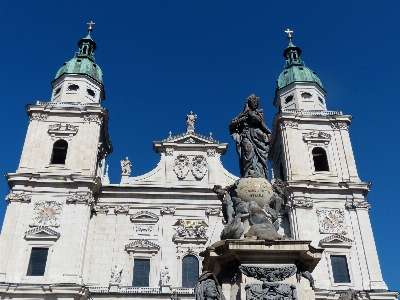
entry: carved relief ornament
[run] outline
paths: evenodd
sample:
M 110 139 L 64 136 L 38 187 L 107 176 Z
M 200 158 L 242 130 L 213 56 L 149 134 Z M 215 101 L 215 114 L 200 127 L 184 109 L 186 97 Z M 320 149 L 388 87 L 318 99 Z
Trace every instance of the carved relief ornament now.
M 162 207 L 161 212 L 162 215 L 166 215 L 170 214 L 173 215 L 175 213 L 176 207 Z
M 166 148 L 165 151 L 165 155 L 168 156 L 173 156 L 174 149 L 172 148 Z
M 330 142 L 331 138 L 331 135 L 327 133 L 320 131 L 313 131 L 303 135 L 303 139 L 304 141 L 309 143 L 314 142 L 321 142 L 326 144 Z
M 347 202 L 346 204 L 346 208 L 349 209 L 354 209 L 361 208 L 369 210 L 371 207 L 371 206 L 368 201 L 367 201 L 363 199 L 354 199 L 350 202 Z
M 216 154 L 216 149 L 207 149 L 207 156 L 212 157 L 214 157 Z
M 76 135 L 78 131 L 78 127 L 70 124 L 66 124 L 64 125 L 60 123 L 56 123 L 52 125 L 49 125 L 48 134 L 52 136 L 53 137 L 62 137 L 69 136 L 71 137 Z
M 293 208 L 300 208 L 309 209 L 313 208 L 313 204 L 314 204 L 312 199 L 308 199 L 306 198 L 304 199 L 297 199 L 289 200 L 286 205 L 286 211 Z
M 187 156 L 182 154 L 177 156 L 174 162 L 173 170 L 179 179 L 185 179 L 189 171 L 189 160 Z
M 205 222 L 197 221 L 193 221 L 179 220 L 176 225 L 179 227 L 175 228 L 176 232 L 174 236 L 173 235 L 173 240 L 176 240 L 182 238 L 187 239 L 185 238 L 194 239 L 207 239 L 208 237 L 207 238 L 206 226 L 208 226 Z
M 208 169 L 208 165 L 205 157 L 201 155 L 196 155 L 192 160 L 192 169 L 191 169 L 193 176 L 197 179 L 202 179 L 206 174 Z
M 84 115 L 84 121 L 87 122 L 94 122 L 100 125 L 104 124 L 103 123 L 103 119 L 104 120 L 103 116 L 96 115 L 92 114 L 86 114 L 88 115 Z
M 331 124 L 331 128 L 335 130 L 348 130 L 348 124 L 343 122 L 334 122 Z
M 5 199 L 8 203 L 13 202 L 24 202 L 29 203 L 31 200 L 32 196 L 28 194 L 23 193 L 19 193 L 11 192 L 5 197 Z
M 222 208 L 213 208 L 210 207 L 206 208 L 206 212 L 205 210 L 206 215 L 218 215 L 220 212 Z
M 156 253 L 160 250 L 160 246 L 155 243 L 145 239 L 139 239 L 141 240 L 136 240 L 129 244 L 125 245 L 125 250 L 129 252 L 145 252 Z
M 286 127 L 294 128 L 298 128 L 298 122 L 294 121 L 286 120 L 281 123 L 281 124 L 283 128 L 288 128 Z
M 86 193 L 88 194 L 80 194 L 74 193 L 67 196 L 67 198 L 66 202 L 69 204 L 77 204 L 79 203 L 91 205 L 94 201 L 93 193 L 90 191 Z
M 47 120 L 48 114 L 40 113 L 31 113 L 31 115 L 29 117 L 30 121 L 34 120 L 43 121 Z
M 93 212 L 97 214 L 100 213 L 107 214 L 109 211 L 109 207 L 107 206 L 94 205 L 93 208 Z
M 129 212 L 129 206 L 125 205 L 119 205 L 114 208 L 114 213 L 117 214 L 125 214 L 123 213 L 128 214 Z
M 151 225 L 137 225 L 136 227 L 135 225 L 136 232 L 143 234 L 151 234 L 153 230 L 153 226 Z
M 134 223 L 157 223 L 159 219 L 158 216 L 151 212 L 145 211 L 141 211 L 139 212 L 134 214 L 130 216 L 130 221 Z

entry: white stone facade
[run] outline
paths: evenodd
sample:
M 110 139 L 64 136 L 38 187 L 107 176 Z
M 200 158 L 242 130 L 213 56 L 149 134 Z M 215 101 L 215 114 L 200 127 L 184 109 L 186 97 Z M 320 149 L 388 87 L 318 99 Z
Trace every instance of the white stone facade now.
M 182 287 L 182 262 L 187 255 L 197 260 L 200 275 L 202 263 L 201 251 L 220 240 L 220 234 L 224 226 L 220 202 L 212 191 L 214 185 L 228 186 L 238 179 L 223 167 L 219 157 L 227 151 L 227 144 L 199 134 L 194 129 L 195 114 L 187 115 L 187 132 L 154 143 L 153 148 L 162 158 L 152 172 L 131 178 L 128 157 L 119 183 L 110 183 L 105 166 L 106 156 L 113 151 L 107 133 L 108 113 L 100 104 L 104 99 L 104 86 L 87 76 L 70 74 L 63 75 L 54 81 L 51 101 L 27 106 L 27 113 L 30 120 L 19 166 L 16 172 L 5 174 L 11 191 L 5 198 L 9 202 L 0 239 L 0 295 L 2 299 L 169 299 L 173 296 L 182 299 L 194 299 L 193 287 Z M 325 249 L 322 259 L 313 273 L 316 288 L 315 299 L 338 299 L 340 292 L 349 288 L 359 291 L 367 299 L 396 299 L 397 292 L 388 292 L 382 277 L 368 213 L 370 206 L 365 198 L 371 184 L 359 180 L 348 130 L 352 116 L 326 110 L 325 92 L 319 85 L 294 83 L 277 92 L 275 104 L 279 111 L 274 121 L 274 129 L 270 146 L 270 158 L 274 178 L 281 177 L 286 183 L 286 211 L 281 213 L 279 232 L 294 240 L 311 241 L 312 247 Z M 32 248 L 49 249 L 43 276 L 28 276 L 27 271 Z M 339 284 L 334 282 L 330 260 L 334 254 L 346 257 L 351 283 Z M 150 261 L 149 283 L 146 287 L 132 286 L 135 260 L 145 259 Z M 52 164 L 56 141 L 64 140 L 68 145 L 64 163 Z M 328 168 L 318 171 L 314 160 L 316 154 L 325 156 Z M 78 90 L 69 91 L 70 84 L 80 85 Z M 284 102 L 289 94 L 294 96 L 290 104 Z

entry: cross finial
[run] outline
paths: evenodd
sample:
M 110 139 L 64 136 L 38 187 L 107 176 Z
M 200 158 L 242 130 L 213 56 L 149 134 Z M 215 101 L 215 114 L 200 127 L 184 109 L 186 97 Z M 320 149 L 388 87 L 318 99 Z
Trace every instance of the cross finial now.
M 88 31 L 89 33 L 93 30 L 92 25 L 96 24 L 92 21 L 88 22 L 90 23 L 86 23 L 89 25 Z
M 292 34 L 293 32 L 293 31 L 289 29 L 288 29 L 284 32 L 287 33 L 287 37 L 290 41 L 292 38 L 291 32 Z

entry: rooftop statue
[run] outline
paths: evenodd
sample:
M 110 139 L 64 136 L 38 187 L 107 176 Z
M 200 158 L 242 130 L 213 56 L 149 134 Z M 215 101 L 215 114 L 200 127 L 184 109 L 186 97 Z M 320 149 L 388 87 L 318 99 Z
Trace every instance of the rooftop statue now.
M 236 117 L 232 120 L 229 126 L 231 136 L 236 142 L 236 147 L 239 157 L 239 161 L 240 173 L 242 178 L 249 177 L 257 177 L 269 179 L 267 163 L 267 160 L 269 148 L 269 139 L 271 132 L 269 128 L 265 125 L 264 120 L 263 109 L 258 109 L 260 102 L 259 97 L 253 94 L 247 98 L 244 110 Z

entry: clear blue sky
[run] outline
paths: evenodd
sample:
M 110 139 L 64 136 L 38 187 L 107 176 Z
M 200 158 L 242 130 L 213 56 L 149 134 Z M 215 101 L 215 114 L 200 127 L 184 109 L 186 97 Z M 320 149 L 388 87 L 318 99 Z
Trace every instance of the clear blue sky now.
M 400 1 L 118 1 L 23 1 L 2 0 L 0 4 L 0 42 L 1 156 L 0 173 L 13 172 L 17 169 L 28 123 L 24 106 L 40 100 L 49 101 L 52 92 L 50 83 L 63 63 L 72 58 L 77 49 L 77 41 L 86 35 L 86 23 L 92 20 L 96 23 L 92 36 L 97 43 L 96 61 L 103 70 L 106 93 L 105 106 L 110 110 L 109 132 L 115 151 L 107 158 L 112 183 L 118 183 L 121 170 L 118 161 L 128 156 L 133 164 L 132 175 L 140 175 L 154 168 L 160 158 L 152 151 L 152 143 L 167 137 L 170 129 L 174 135 L 185 131 L 185 116 L 191 111 L 197 114 L 196 131 L 207 136 L 212 131 L 214 139 L 229 143 L 229 152 L 221 159 L 228 170 L 238 176 L 237 156 L 228 129 L 228 124 L 243 108 L 246 97 L 254 92 L 259 96 L 266 115 L 266 122 L 270 127 L 276 111 L 272 104 L 277 79 L 284 66 L 283 50 L 288 44 L 284 31 L 288 27 L 294 30 L 293 43 L 303 50 L 302 58 L 308 67 L 317 72 L 327 92 L 327 105 L 329 110 L 339 110 L 354 116 L 350 133 L 360 179 L 374 183 L 367 197 L 372 206 L 370 215 L 384 278 L 390 289 L 400 290 L 399 269 L 400 228 L 398 220 L 400 203 L 397 193 L 400 168 L 398 122 L 400 111 L 399 79 L 400 59 L 400 40 L 398 36 Z M 0 181 L 0 194 L 4 197 L 9 191 L 6 181 Z M 8 203 L 0 200 L 0 225 Z

